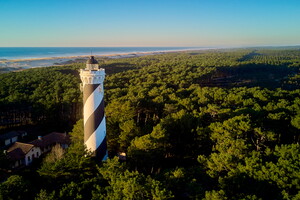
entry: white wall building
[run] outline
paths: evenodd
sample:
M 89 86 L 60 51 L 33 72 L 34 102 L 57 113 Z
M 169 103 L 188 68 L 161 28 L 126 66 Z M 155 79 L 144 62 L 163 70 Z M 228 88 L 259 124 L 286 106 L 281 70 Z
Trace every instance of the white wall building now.
M 38 158 L 43 154 L 49 152 L 55 144 L 59 144 L 63 147 L 61 148 L 66 148 L 69 146 L 70 142 L 69 136 L 65 133 L 61 133 L 54 132 L 41 137 L 40 135 L 37 140 L 32 141 L 28 143 L 16 142 L 7 150 L 7 155 L 9 159 L 13 162 L 12 167 L 13 168 L 17 168 L 22 166 L 26 166 L 30 165 L 33 161 L 34 159 Z
M 28 165 L 32 163 L 32 162 L 35 158 L 39 158 L 41 155 L 41 149 L 38 147 L 33 146 L 35 145 L 25 143 L 17 142 L 13 144 L 7 151 L 8 156 L 13 163 L 12 168 L 15 168 L 24 165 L 28 166 Z

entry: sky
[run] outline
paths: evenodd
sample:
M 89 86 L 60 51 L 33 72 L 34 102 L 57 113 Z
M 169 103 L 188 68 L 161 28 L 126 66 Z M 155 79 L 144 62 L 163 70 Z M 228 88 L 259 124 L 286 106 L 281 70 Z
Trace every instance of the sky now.
M 0 47 L 128 47 L 148 46 L 221 47 L 248 46 L 267 46 L 300 45 L 300 0 L 294 0 L 87 0 L 0 0 Z

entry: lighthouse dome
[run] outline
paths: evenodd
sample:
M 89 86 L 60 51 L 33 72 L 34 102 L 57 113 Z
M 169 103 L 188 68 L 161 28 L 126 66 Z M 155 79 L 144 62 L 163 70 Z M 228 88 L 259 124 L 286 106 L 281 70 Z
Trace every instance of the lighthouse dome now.
M 98 64 L 97 60 L 93 57 L 95 56 L 90 56 L 89 59 L 88 59 L 86 64 Z

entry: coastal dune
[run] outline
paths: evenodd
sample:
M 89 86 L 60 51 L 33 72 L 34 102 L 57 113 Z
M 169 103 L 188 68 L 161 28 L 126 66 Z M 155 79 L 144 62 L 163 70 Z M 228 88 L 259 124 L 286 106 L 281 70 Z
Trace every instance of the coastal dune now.
M 75 56 L 55 57 L 35 58 L 13 59 L 0 59 L 0 73 L 25 69 L 39 67 L 44 67 L 69 64 L 77 62 L 84 62 L 85 60 L 89 55 L 81 55 L 79 56 Z M 151 55 L 176 52 L 180 52 L 189 51 L 187 50 L 166 50 L 164 51 L 142 52 L 119 53 L 114 54 L 100 55 L 94 55 L 94 56 L 99 58 L 103 57 L 107 57 L 112 59 L 123 58 L 136 57 L 146 55 Z

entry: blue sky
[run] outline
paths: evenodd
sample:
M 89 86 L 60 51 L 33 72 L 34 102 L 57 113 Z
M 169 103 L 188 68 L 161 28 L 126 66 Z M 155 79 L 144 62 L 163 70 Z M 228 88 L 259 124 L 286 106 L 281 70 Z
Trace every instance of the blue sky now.
M 249 46 L 272 45 L 300 45 L 300 0 L 294 0 L 88 0 L 0 0 L 0 47 L 35 46 L 100 46 L 185 46 Z

